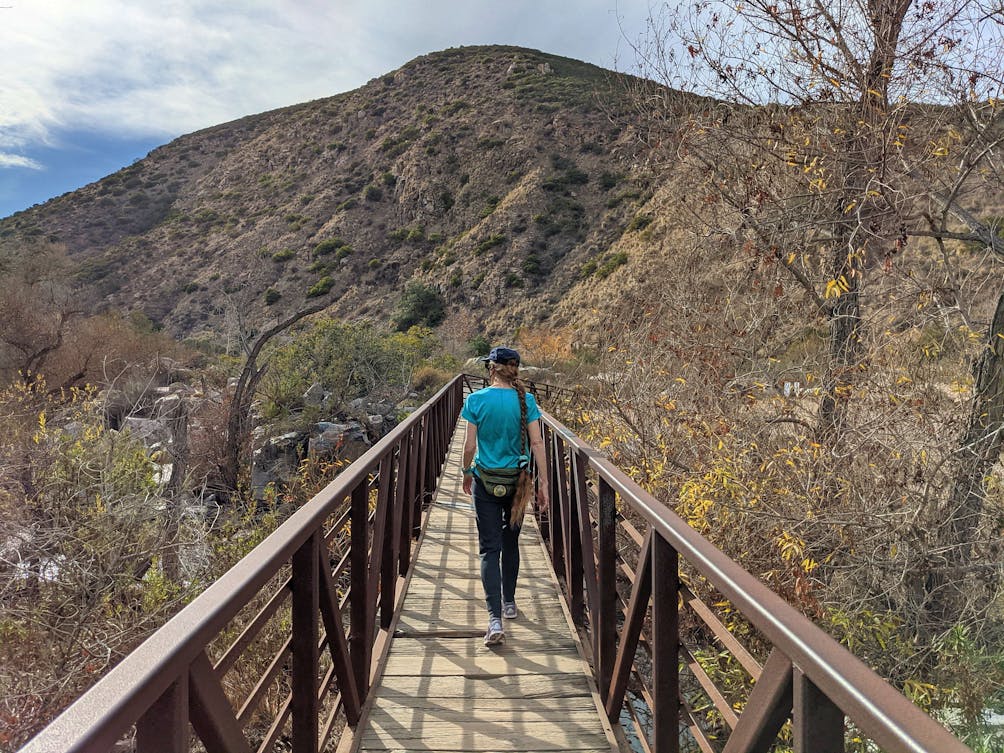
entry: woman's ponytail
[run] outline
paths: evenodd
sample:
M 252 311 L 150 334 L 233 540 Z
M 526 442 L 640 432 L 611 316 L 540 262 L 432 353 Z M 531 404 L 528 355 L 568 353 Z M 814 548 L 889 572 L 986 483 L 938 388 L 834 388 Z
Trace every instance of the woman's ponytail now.
M 526 388 L 519 376 L 519 367 L 515 363 L 497 364 L 490 364 L 491 371 L 513 386 L 518 394 L 520 409 L 520 446 L 521 462 L 525 462 L 518 477 L 517 485 L 510 511 L 509 521 L 511 526 L 520 527 L 533 492 L 533 483 L 528 469 L 529 455 L 528 422 L 527 418 L 528 412 L 526 398 Z

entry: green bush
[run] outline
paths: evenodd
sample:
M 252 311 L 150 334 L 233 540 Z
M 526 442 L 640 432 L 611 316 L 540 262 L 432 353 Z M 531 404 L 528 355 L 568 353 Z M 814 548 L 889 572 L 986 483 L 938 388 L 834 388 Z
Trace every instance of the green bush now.
M 364 197 L 367 201 L 376 202 L 382 200 L 383 196 L 382 190 L 377 185 L 369 184 L 364 191 Z
M 441 323 L 445 317 L 445 300 L 439 291 L 432 287 L 419 282 L 409 282 L 398 305 L 394 320 L 395 326 L 399 331 L 404 331 L 415 325 L 434 327 Z
M 486 355 L 490 352 L 491 344 L 489 340 L 482 334 L 478 334 L 467 343 L 468 352 L 473 356 L 482 356 Z
M 358 205 L 358 198 L 352 197 L 338 205 L 337 211 L 342 211 L 354 208 Z
M 628 260 L 628 255 L 624 252 L 619 252 L 612 255 L 601 265 L 596 270 L 596 276 L 602 279 L 607 277 L 618 268 L 626 264 Z
M 348 245 L 344 240 L 339 237 L 336 237 L 327 239 L 317 244 L 314 249 L 314 255 L 325 255 L 334 252 L 340 248 Z
M 327 294 L 334 285 L 334 280 L 329 276 L 325 276 L 320 279 L 308 290 L 307 295 L 308 298 L 321 296 Z
M 479 217 L 482 219 L 486 218 L 494 212 L 500 202 L 500 198 L 497 196 L 489 196 L 486 201 L 486 206 L 480 211 Z
M 338 261 L 345 258 L 353 253 L 352 247 L 348 245 L 345 245 L 338 248 L 335 252 L 335 257 Z
M 626 232 L 640 231 L 649 226 L 653 220 L 653 216 L 646 214 L 637 214 L 632 220 L 626 228 Z
M 598 184 L 601 190 L 607 191 L 616 186 L 622 178 L 622 176 L 608 171 L 604 171 L 599 175 Z
M 477 244 L 475 248 L 475 254 L 480 255 L 495 247 L 503 244 L 507 241 L 506 236 L 498 234 L 491 234 L 488 238 L 484 239 Z
M 273 288 L 268 288 L 265 293 L 264 300 L 266 305 L 270 306 L 277 302 L 281 297 L 281 293 L 277 290 Z
M 271 259 L 277 263 L 281 263 L 293 258 L 296 254 L 295 250 L 290 248 L 286 248 L 272 254 Z

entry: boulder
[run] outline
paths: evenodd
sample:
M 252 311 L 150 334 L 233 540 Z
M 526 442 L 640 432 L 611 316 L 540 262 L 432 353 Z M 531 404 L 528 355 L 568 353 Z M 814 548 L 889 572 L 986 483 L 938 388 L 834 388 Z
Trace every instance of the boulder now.
M 302 398 L 306 405 L 315 407 L 319 406 L 324 402 L 325 396 L 325 392 L 322 385 L 320 383 L 314 382 L 310 387 L 303 395 Z
M 143 442 L 145 446 L 150 447 L 157 444 L 165 443 L 171 439 L 171 433 L 166 424 L 161 421 L 133 416 L 127 416 L 122 419 L 121 431 L 129 431 L 132 436 Z
M 254 498 L 258 500 L 264 499 L 266 487 L 271 483 L 278 485 L 283 483 L 295 473 L 306 450 L 307 434 L 300 432 L 290 432 L 270 439 L 252 455 L 251 486 Z

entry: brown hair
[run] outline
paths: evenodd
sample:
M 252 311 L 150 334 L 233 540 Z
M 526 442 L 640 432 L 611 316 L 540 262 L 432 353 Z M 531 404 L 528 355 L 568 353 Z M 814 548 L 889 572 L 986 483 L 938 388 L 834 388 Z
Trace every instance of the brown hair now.
M 529 455 L 529 445 L 526 394 L 526 387 L 519 378 L 519 364 L 511 361 L 506 363 L 488 362 L 490 376 L 497 376 L 512 385 L 516 390 L 518 394 L 520 408 L 520 422 L 521 454 Z M 523 468 L 519 476 L 510 512 L 510 524 L 516 526 L 521 524 L 533 490 L 532 480 L 526 468 Z

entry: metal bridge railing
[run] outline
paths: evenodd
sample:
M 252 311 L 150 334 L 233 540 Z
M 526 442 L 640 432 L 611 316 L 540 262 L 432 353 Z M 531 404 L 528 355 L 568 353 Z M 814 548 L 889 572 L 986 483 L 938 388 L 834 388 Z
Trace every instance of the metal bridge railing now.
M 398 578 L 410 568 L 413 535 L 421 520 L 421 507 L 435 489 L 462 403 L 464 381 L 458 376 L 349 467 L 238 563 L 137 648 L 23 748 L 22 753 L 95 753 L 112 750 L 120 740 L 134 734 L 137 753 L 181 753 L 188 750 L 192 729 L 208 750 L 235 753 L 270 750 L 280 737 L 287 737 L 296 753 L 316 753 L 346 724 L 355 725 L 366 697 L 378 628 L 388 629 L 396 606 Z
M 703 752 L 743 753 L 769 750 L 785 724 L 786 743 L 796 753 L 834 753 L 845 750 L 845 719 L 884 753 L 966 753 L 969 749 L 823 631 L 697 533 L 678 516 L 554 418 L 545 414 L 543 421 L 548 456 L 551 508 L 541 527 L 551 553 L 553 567 L 564 584 L 573 621 L 586 633 L 596 680 L 610 721 L 616 724 L 624 714 L 633 721 L 641 747 L 660 753 L 679 751 L 683 724 Z M 699 630 L 706 644 L 711 636 L 747 672 L 754 684 L 745 699 L 728 698 L 694 657 L 699 646 L 688 646 L 685 638 Z M 693 591 L 717 593 L 743 615 L 772 648 L 762 666 Z M 716 709 L 718 722 L 711 729 L 691 702 L 700 693 Z M 624 702 L 629 682 L 652 719 L 641 719 L 639 704 Z
M 284 735 L 297 753 L 317 753 L 345 723 L 354 727 L 366 696 L 378 628 L 388 628 L 397 604 L 398 577 L 410 568 L 412 541 L 423 505 L 436 486 L 466 391 L 484 386 L 483 378 L 460 375 L 296 512 L 267 539 L 140 646 L 22 749 L 22 753 L 96 753 L 110 750 L 133 730 L 138 753 L 182 753 L 193 729 L 208 750 L 242 753 L 268 750 Z M 552 506 L 541 526 L 576 624 L 587 634 L 595 676 L 609 718 L 616 725 L 625 714 L 634 720 L 640 745 L 648 751 L 679 751 L 681 725 L 688 727 L 704 753 L 767 751 L 788 721 L 794 753 L 834 753 L 845 749 L 845 721 L 887 753 L 965 753 L 970 750 L 806 618 L 710 544 L 665 506 L 547 413 L 542 425 L 547 447 Z M 734 704 L 700 666 L 680 627 L 700 622 L 755 681 L 747 697 Z M 740 612 L 773 648 L 761 665 L 698 596 L 694 579 L 701 579 Z M 720 729 L 705 729 L 683 686 L 699 686 L 719 713 Z M 652 725 L 640 719 L 637 705 L 624 702 L 630 682 L 650 712 Z M 641 521 L 644 536 L 630 520 Z

